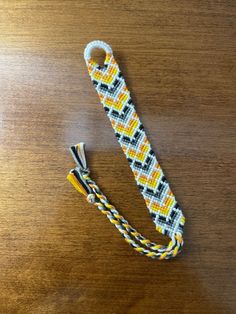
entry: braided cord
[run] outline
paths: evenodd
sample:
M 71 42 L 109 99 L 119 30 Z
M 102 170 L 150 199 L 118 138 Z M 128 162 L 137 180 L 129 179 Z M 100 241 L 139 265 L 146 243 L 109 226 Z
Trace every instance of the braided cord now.
M 102 193 L 100 189 L 96 184 L 86 173 L 83 177 L 86 181 L 92 190 L 94 194 L 89 194 L 87 197 L 88 202 L 93 203 L 99 210 L 102 214 L 106 215 L 112 224 L 117 228 L 124 238 L 127 243 L 136 251 L 149 257 L 160 260 L 164 259 L 168 259 L 176 256 L 180 252 L 183 245 L 183 240 L 181 235 L 176 235 L 174 239 L 169 242 L 168 246 L 158 245 L 146 238 L 134 229 L 129 223 L 116 209 L 108 200 L 106 196 Z M 132 238 L 132 237 L 136 239 L 136 243 Z M 146 249 L 142 246 L 145 246 L 149 249 Z M 141 245 L 137 244 L 138 241 Z

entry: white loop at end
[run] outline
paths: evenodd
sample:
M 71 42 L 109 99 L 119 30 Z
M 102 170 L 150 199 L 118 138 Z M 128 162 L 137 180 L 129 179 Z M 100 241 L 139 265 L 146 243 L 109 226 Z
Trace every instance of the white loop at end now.
M 95 40 L 87 44 L 87 45 L 84 51 L 84 58 L 86 62 L 86 64 L 91 57 L 91 54 L 92 50 L 96 48 L 102 49 L 107 53 L 105 54 L 112 53 L 112 49 L 108 44 L 104 42 L 99 40 Z

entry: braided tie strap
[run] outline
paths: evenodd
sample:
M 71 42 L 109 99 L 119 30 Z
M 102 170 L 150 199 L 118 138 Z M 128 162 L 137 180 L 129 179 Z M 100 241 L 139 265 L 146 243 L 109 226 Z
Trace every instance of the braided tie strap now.
M 101 102 L 110 120 L 116 136 L 129 163 L 137 184 L 143 197 L 158 232 L 162 233 L 170 238 L 170 242 L 167 246 L 154 243 L 147 239 L 134 229 L 109 201 L 96 184 L 89 176 L 89 170 L 87 166 L 85 155 L 85 146 L 83 142 L 70 148 L 73 157 L 76 163 L 76 167 L 70 171 L 67 178 L 80 193 L 84 194 L 87 198 L 88 202 L 93 203 L 115 226 L 119 231 L 127 242 L 138 252 L 152 258 L 161 259 L 168 259 L 175 256 L 180 252 L 183 245 L 183 240 L 182 236 L 185 219 L 179 206 L 173 194 L 148 140 L 141 122 L 137 114 L 129 92 L 118 65 L 114 58 L 111 47 L 106 43 L 99 41 L 93 41 L 87 45 L 84 54 L 85 59 L 91 79 L 99 96 Z M 106 51 L 106 55 L 103 67 L 99 66 L 91 57 L 91 53 L 94 48 L 100 48 Z

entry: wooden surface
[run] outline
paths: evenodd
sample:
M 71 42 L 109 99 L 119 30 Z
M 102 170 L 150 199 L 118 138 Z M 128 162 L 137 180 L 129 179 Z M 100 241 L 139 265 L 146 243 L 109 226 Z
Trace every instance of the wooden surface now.
M 0 163 L 0 313 L 94 313 L 105 314 L 142 313 L 235 313 L 235 97 L 235 1 L 192 1 L 5 1 L 0 2 Z M 154 241 L 164 240 L 156 232 L 124 156 L 89 78 L 83 57 L 85 44 L 94 39 L 106 40 L 113 48 L 115 56 L 122 70 L 153 147 L 187 219 L 184 237 L 185 243 L 184 251 L 176 260 L 162 262 L 150 260 L 132 251 L 109 222 L 77 193 L 66 179 L 67 172 L 75 166 L 67 147 L 80 141 L 86 141 L 91 174 L 106 194 L 132 224 Z

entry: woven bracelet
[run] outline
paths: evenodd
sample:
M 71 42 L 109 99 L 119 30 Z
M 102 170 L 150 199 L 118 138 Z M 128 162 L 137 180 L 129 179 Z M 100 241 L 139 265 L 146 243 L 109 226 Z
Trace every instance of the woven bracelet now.
M 157 231 L 170 238 L 168 245 L 159 245 L 146 238 L 131 226 L 128 222 L 109 201 L 96 184 L 89 176 L 89 170 L 86 162 L 85 151 L 85 143 L 80 143 L 71 147 L 70 150 L 76 163 L 76 167 L 70 171 L 67 177 L 77 190 L 86 196 L 87 201 L 95 205 L 110 221 L 116 227 L 127 242 L 138 252 L 152 258 L 160 259 L 168 259 L 174 257 L 181 251 L 183 244 L 183 240 L 182 236 L 185 219 L 166 178 L 160 166 L 148 140 L 143 126 L 137 114 L 128 89 L 118 65 L 114 58 L 112 50 L 110 46 L 104 42 L 100 41 L 93 41 L 87 45 L 84 52 L 84 56 L 89 74 L 102 104 L 114 130 L 117 139 L 129 163 L 137 184 L 144 199 Z M 99 48 L 104 50 L 106 54 L 104 65 L 100 66 L 92 59 L 91 53 L 94 48 Z

